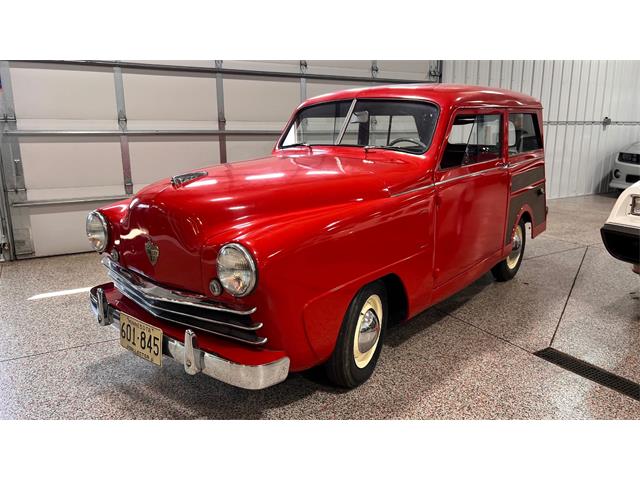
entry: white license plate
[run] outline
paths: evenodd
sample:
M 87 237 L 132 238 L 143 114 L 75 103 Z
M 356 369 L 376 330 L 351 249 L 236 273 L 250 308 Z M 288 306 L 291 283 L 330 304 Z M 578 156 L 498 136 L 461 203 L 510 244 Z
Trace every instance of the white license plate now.
M 138 356 L 159 366 L 162 366 L 162 348 L 163 334 L 162 330 L 123 313 L 121 311 L 120 316 L 120 345 Z

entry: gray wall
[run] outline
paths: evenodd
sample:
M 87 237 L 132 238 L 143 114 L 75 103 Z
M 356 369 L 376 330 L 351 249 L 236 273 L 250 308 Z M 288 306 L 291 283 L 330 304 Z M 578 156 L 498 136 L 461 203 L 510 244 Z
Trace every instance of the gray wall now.
M 640 61 L 445 61 L 443 68 L 443 82 L 473 84 L 499 87 L 523 92 L 541 100 L 544 109 L 543 114 L 545 122 L 544 133 L 547 167 L 548 193 L 549 198 L 577 196 L 606 191 L 613 162 L 619 150 L 640 139 Z M 612 119 L 612 124 L 603 129 L 601 121 L 606 116 Z

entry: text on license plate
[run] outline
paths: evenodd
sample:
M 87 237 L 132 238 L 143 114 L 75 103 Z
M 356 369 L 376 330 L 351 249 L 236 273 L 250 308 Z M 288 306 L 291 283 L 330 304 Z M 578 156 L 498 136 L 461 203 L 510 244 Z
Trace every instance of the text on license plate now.
M 120 315 L 120 345 L 142 358 L 160 366 L 162 365 L 162 346 L 163 334 L 162 330 L 132 317 L 121 312 Z

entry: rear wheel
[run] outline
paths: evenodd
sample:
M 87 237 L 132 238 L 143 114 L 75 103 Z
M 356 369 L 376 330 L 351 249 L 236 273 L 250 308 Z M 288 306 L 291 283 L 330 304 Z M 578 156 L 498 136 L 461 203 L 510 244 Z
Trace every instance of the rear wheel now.
M 512 239 L 512 250 L 509 256 L 491 269 L 492 273 L 496 280 L 500 282 L 508 281 L 514 277 L 520 268 L 524 253 L 526 241 L 526 234 L 525 223 L 523 219 L 521 219 L 514 232 Z
M 374 370 L 381 350 L 387 317 L 387 297 L 383 282 L 378 281 L 365 286 L 356 294 L 349 307 L 344 319 L 333 354 L 325 366 L 327 374 L 332 383 L 345 388 L 353 388 L 363 383 L 370 377 Z

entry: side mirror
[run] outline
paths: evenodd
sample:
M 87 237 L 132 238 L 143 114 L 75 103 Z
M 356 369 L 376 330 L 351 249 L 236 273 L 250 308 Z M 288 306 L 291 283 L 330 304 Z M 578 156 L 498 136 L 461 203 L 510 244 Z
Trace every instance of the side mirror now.
M 369 112 L 367 111 L 361 111 L 359 112 L 353 112 L 349 123 L 354 124 L 361 124 L 368 123 L 369 121 Z

